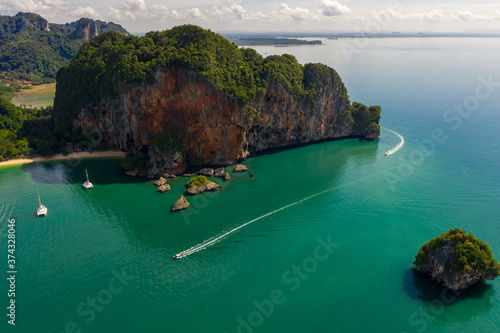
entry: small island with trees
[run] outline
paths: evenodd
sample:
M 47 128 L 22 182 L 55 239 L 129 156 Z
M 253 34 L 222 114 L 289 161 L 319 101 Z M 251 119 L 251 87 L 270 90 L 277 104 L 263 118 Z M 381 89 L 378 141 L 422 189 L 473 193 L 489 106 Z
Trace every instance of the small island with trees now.
M 471 234 L 467 234 L 463 229 L 452 229 L 448 232 L 442 234 L 423 245 L 416 256 L 414 263 L 418 271 L 430 275 L 432 279 L 452 290 L 463 290 L 472 286 L 485 279 L 493 280 L 500 275 L 500 263 L 493 258 L 493 253 L 488 244 L 478 239 Z

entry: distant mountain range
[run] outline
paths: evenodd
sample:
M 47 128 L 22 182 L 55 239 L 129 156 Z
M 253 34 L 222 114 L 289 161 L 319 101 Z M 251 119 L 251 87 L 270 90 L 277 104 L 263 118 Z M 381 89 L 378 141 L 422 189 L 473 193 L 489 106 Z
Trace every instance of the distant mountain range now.
M 83 44 L 88 40 L 107 31 L 114 31 L 124 34 L 130 34 L 121 26 L 111 22 L 105 22 L 84 18 L 71 23 L 61 24 L 50 23 L 38 14 L 20 12 L 14 16 L 0 16 L 0 78 L 24 79 L 29 80 L 44 78 L 55 78 L 58 70 L 64 65 L 68 65 Z

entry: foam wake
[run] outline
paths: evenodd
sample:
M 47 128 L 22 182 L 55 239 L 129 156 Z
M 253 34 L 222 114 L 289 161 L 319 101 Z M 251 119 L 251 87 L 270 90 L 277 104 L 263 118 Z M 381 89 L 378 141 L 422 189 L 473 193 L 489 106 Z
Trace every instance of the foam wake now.
M 277 213 L 291 207 L 299 204 L 323 194 L 327 193 L 346 186 L 363 181 L 366 179 L 382 173 L 382 171 L 361 178 L 356 180 L 334 188 L 325 190 L 312 195 L 277 209 L 256 218 L 243 224 L 224 233 L 217 237 L 209 239 L 180 253 L 175 255 L 176 258 L 182 258 L 190 255 L 205 249 L 208 247 L 213 245 L 229 235 L 243 228 L 248 225 L 258 221 L 269 216 Z
M 385 153 L 385 155 L 389 155 L 393 154 L 402 148 L 405 142 L 404 137 L 398 133 L 389 129 L 385 128 L 383 129 L 393 133 L 399 137 L 400 138 L 400 142 L 395 146 L 391 149 Z

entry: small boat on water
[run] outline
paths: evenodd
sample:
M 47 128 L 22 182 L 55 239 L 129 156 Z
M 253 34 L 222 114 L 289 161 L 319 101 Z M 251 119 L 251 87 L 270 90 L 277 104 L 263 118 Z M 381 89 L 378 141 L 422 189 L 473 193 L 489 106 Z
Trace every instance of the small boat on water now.
M 39 208 L 37 210 L 37 216 L 46 216 L 47 214 L 47 207 L 41 204 L 40 196 L 38 190 L 37 190 L 39 202 Z
M 83 187 L 86 189 L 90 189 L 93 188 L 93 184 L 89 181 L 87 170 L 88 169 L 85 169 L 86 173 L 87 181 L 83 183 Z
M 388 152 L 386 152 L 385 155 L 386 157 L 388 154 Z
M 182 253 L 179 253 L 173 256 L 174 260 L 175 259 L 183 258 L 185 256 L 184 252 L 180 252 Z

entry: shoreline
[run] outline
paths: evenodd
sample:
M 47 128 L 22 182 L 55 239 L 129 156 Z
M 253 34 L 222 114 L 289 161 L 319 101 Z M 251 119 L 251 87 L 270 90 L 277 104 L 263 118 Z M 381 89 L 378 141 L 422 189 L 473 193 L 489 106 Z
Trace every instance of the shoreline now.
M 24 164 L 36 162 L 40 162 L 61 160 L 76 159 L 81 158 L 104 157 L 125 157 L 127 153 L 122 151 L 112 150 L 107 151 L 86 152 L 77 152 L 66 155 L 60 154 L 55 155 L 47 157 L 29 157 L 9 160 L 0 162 L 0 167 L 5 166 L 11 165 Z

